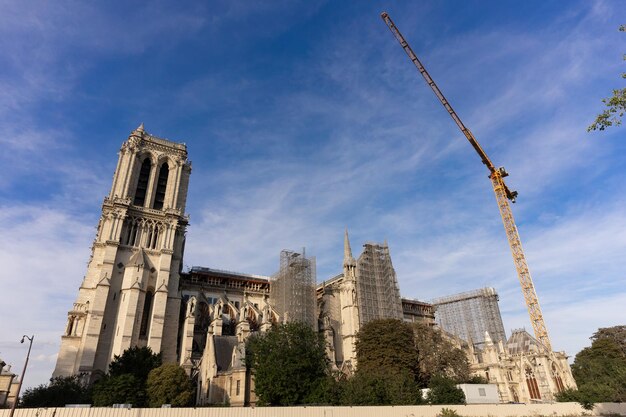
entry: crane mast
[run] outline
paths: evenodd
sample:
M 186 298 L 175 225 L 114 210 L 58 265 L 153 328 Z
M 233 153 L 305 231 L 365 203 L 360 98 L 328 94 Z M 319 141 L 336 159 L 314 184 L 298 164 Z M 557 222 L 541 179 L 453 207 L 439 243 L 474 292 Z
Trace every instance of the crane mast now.
M 503 167 L 496 168 L 486 153 L 482 148 L 472 133 L 464 124 L 436 84 L 390 17 L 387 13 L 383 12 L 381 17 L 425 80 L 464 135 L 478 154 L 482 162 L 489 169 L 489 175 L 494 191 L 517 272 L 535 336 L 548 351 L 552 350 L 551 345 L 537 296 L 523 250 L 521 242 L 510 205 L 509 200 L 514 203 L 518 192 L 509 190 L 502 178 L 509 176 Z

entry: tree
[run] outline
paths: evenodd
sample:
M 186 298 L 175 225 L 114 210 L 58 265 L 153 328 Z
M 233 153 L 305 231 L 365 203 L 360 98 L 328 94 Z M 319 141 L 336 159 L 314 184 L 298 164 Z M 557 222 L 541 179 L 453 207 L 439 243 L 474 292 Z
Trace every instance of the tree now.
M 327 378 L 330 374 L 329 362 L 326 356 L 324 339 L 319 334 L 313 331 L 309 325 L 302 323 L 294 322 L 275 326 L 267 332 L 251 336 L 247 341 L 246 348 L 246 365 L 250 367 L 255 379 L 255 392 L 259 401 L 259 405 L 292 405 L 312 403 L 320 399 L 312 393 L 320 393 L 320 385 L 328 382 Z
M 414 405 L 422 403 L 421 391 L 415 380 L 414 376 L 407 372 L 401 372 L 393 374 L 387 374 L 381 371 L 373 371 L 357 371 L 353 377 L 346 381 L 342 381 L 341 400 L 342 405 L 357 405 L 361 406 L 374 405 Z
M 49 384 L 42 384 L 34 388 L 30 388 L 25 391 L 20 400 L 20 406 L 26 408 L 51 407 L 61 407 L 67 404 L 78 404 L 91 403 L 91 391 L 88 385 L 81 381 L 81 375 L 74 375 L 72 376 L 51 378 Z
M 94 405 L 99 406 L 108 406 L 118 403 L 129 403 L 135 406 L 142 406 L 146 405 L 146 384 L 148 376 L 151 370 L 161 365 L 161 354 L 156 354 L 148 347 L 133 347 L 124 351 L 122 355 L 115 355 L 113 360 L 109 366 L 109 373 L 95 384 L 93 388 L 93 397 Z
M 430 404 L 465 404 L 465 394 L 461 389 L 456 387 L 456 382 L 453 380 L 444 376 L 436 375 L 431 378 L 429 386 L 430 389 L 427 396 L 427 399 Z
M 626 355 L 622 347 L 613 339 L 609 337 L 599 337 L 593 341 L 591 347 L 585 348 L 576 355 L 572 368 L 572 372 L 578 386 L 578 390 L 582 396 L 594 402 L 621 402 L 626 401 Z
M 356 347 L 357 361 L 357 370 L 354 376 L 345 383 L 342 401 L 345 405 L 409 405 L 421 403 L 422 399 L 418 383 L 419 369 L 418 356 L 413 329 L 410 324 L 397 319 L 380 319 L 371 321 L 362 326 L 357 335 Z
M 599 328 L 597 332 L 593 334 L 591 338 L 592 342 L 601 339 L 609 339 L 615 341 L 626 357 L 626 326 L 622 325 L 605 328 Z
M 469 361 L 466 354 L 460 349 L 454 346 L 449 340 L 445 339 L 440 331 L 430 326 L 415 322 L 414 327 L 419 366 L 419 377 L 420 383 L 424 386 L 428 386 L 432 377 L 438 375 L 447 377 L 458 383 L 469 382 L 471 379 Z
M 603 131 L 608 127 L 615 125 L 616 126 L 621 125 L 621 119 L 626 111 L 626 88 L 614 89 L 611 97 L 603 99 L 602 101 L 608 108 L 598 115 L 596 119 L 587 129 L 588 131 L 597 130 Z M 621 25 L 618 31 L 626 32 L 626 25 Z M 622 78 L 626 78 L 626 73 L 622 73 Z M 626 60 L 626 55 L 624 55 L 624 60 Z
M 373 374 L 381 373 L 394 375 L 404 373 L 408 373 L 416 382 L 419 374 L 418 353 L 415 341 L 415 336 L 411 325 L 398 319 L 380 319 L 371 321 L 362 326 L 357 335 L 356 347 L 357 365 L 358 372 Z
M 138 378 L 131 374 L 123 374 L 116 376 L 106 376 L 100 380 L 94 385 L 93 394 L 93 405 L 99 407 L 106 407 L 115 404 L 131 404 L 137 407 L 143 407 L 146 403 L 145 382 L 140 381 Z
M 174 363 L 160 365 L 161 366 L 150 371 L 147 381 L 147 387 L 148 405 L 151 407 L 159 407 L 164 404 L 171 404 L 172 406 L 179 407 L 190 405 L 193 399 L 193 387 L 189 378 L 183 368 Z
M 585 348 L 577 354 L 571 369 L 579 390 L 569 389 L 557 394 L 557 401 L 578 401 L 585 409 L 593 409 L 593 404 L 599 402 L 621 402 L 626 401 L 626 326 L 621 325 L 607 328 L 601 328 L 591 336 L 592 343 L 590 347 Z
M 132 347 L 124 351 L 122 355 L 115 355 L 109 366 L 109 376 L 117 376 L 125 374 L 131 374 L 140 380 L 147 380 L 148 375 L 152 369 L 159 367 L 162 363 L 161 353 L 155 354 L 150 347 Z

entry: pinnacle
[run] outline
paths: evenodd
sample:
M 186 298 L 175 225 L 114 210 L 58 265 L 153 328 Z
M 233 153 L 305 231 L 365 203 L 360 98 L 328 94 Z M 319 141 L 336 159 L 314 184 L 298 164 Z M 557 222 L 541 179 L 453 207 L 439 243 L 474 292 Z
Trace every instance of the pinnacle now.
M 355 262 L 353 257 L 352 254 L 349 239 L 347 226 L 345 230 L 344 245 L 344 265 L 351 265 Z

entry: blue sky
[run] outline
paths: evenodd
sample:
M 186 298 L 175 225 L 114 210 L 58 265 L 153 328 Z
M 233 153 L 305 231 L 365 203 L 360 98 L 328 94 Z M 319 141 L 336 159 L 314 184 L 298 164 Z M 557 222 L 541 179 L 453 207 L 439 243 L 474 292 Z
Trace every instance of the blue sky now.
M 193 166 L 187 209 L 191 217 L 184 263 L 266 275 L 277 271 L 280 250 L 304 248 L 317 259 L 318 282 L 341 272 L 343 231 L 348 226 L 355 256 L 364 242 L 388 240 L 403 296 L 424 300 L 486 286 L 498 289 L 505 328 L 531 327 L 486 169 L 416 71 L 379 16 L 386 9 L 465 122 L 497 165 L 504 165 L 511 174 L 506 182 L 521 195 L 513 208 L 554 348 L 576 355 L 596 328 L 624 323 L 626 312 L 626 173 L 626 127 L 590 134 L 585 129 L 602 108 L 601 99 L 623 84 L 625 35 L 616 30 L 625 17 L 622 1 L 525 2 L 363 2 L 291 1 L 145 2 L 7 1 L 0 2 L 0 319 L 0 356 L 20 373 L 27 347 L 18 343 L 23 333 L 37 335 L 25 387 L 45 382 L 52 372 L 66 317 L 84 275 L 103 197 L 108 193 L 120 145 L 142 121 L 151 134 L 187 143 Z

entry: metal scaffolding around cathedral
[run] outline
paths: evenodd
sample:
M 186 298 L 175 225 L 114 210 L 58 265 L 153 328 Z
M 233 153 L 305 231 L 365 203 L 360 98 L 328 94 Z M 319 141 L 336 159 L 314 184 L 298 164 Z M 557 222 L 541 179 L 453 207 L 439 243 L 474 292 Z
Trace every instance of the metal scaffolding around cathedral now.
M 299 253 L 283 249 L 280 254 L 280 270 L 273 277 L 270 288 L 270 301 L 285 322 L 298 321 L 308 324 L 315 329 L 317 324 L 316 315 L 315 287 L 316 283 L 316 267 L 315 258 L 307 258 L 304 251 Z
M 375 319 L 392 318 L 402 319 L 403 315 L 401 299 L 395 271 L 392 264 L 388 246 L 386 241 L 384 244 L 368 243 L 363 245 L 364 249 L 357 261 L 357 293 L 361 325 Z
M 492 342 L 507 341 L 498 303 L 498 294 L 494 288 L 483 288 L 435 299 L 432 303 L 436 309 L 436 323 L 444 330 L 471 343 L 481 348 L 485 341 L 485 332 L 489 332 Z

